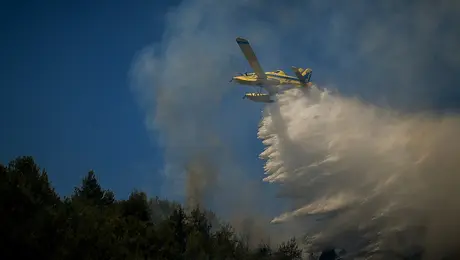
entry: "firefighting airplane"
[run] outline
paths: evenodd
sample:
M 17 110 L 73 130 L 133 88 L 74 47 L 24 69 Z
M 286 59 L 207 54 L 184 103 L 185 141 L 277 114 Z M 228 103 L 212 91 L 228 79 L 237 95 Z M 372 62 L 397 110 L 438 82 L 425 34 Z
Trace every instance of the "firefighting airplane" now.
M 241 85 L 257 86 L 263 88 L 268 92 L 268 94 L 260 93 L 260 91 L 256 93 L 246 93 L 244 97 L 256 102 L 273 103 L 272 97 L 280 91 L 282 85 L 292 85 L 298 87 L 310 87 L 314 84 L 310 80 L 312 72 L 310 68 L 304 69 L 292 66 L 292 69 L 296 76 L 297 77 L 286 75 L 284 71 L 279 70 L 268 72 L 263 71 L 253 50 L 248 41 L 249 40 L 239 37 L 235 39 L 254 72 L 239 73 L 230 80 L 230 82 L 234 81 Z

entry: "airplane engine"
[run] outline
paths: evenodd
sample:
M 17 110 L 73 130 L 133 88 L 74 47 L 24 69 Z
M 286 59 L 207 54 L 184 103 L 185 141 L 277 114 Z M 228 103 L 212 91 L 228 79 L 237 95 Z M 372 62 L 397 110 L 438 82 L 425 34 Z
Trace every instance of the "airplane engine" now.
M 246 98 L 250 99 L 252 101 L 256 102 L 271 103 L 275 101 L 271 100 L 270 95 L 261 93 L 246 93 L 243 99 Z

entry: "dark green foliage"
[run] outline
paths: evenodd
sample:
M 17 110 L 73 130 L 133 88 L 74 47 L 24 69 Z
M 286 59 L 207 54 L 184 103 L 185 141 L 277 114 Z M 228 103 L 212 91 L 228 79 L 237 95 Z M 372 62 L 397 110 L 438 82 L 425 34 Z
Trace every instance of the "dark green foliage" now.
M 59 217 L 57 213 L 60 203 L 59 198 L 49 183 L 47 173 L 38 168 L 31 157 L 21 157 L 11 161 L 7 167 L 1 165 L 0 182 L 0 222 L 1 245 L 6 249 L 19 248 L 24 249 L 14 252 L 14 258 L 45 258 L 52 257 L 53 253 L 50 250 L 59 246 L 61 239 L 61 234 L 57 222 Z M 8 259 L 13 257 L 13 253 L 3 249 L 0 255 L 5 256 L 0 259 Z
M 269 245 L 265 243 L 261 243 L 256 250 L 252 259 L 276 259 L 276 255 L 273 254 L 272 250 Z
M 100 206 L 104 206 L 111 205 L 115 200 L 113 192 L 107 190 L 103 190 L 99 184 L 93 171 L 91 169 L 87 175 L 82 181 L 81 187 L 77 187 L 72 197 L 73 200 L 83 200 L 85 204 Z
M 294 238 L 286 242 L 284 242 L 279 246 L 278 251 L 274 253 L 274 259 L 280 260 L 297 259 L 301 259 L 302 250 L 298 248 L 298 246 Z
M 146 222 L 151 220 L 151 210 L 148 203 L 147 196 L 144 192 L 134 191 L 129 196 L 128 200 L 121 202 L 122 209 L 122 213 L 125 218 L 132 217 L 140 221 Z
M 115 200 L 114 193 L 101 187 L 94 172 L 90 171 L 70 197 L 61 199 L 50 185 L 46 171 L 40 169 L 35 163 L 32 157 L 19 157 L 5 166 L 0 164 L 0 237 L 3 248 L 0 252 L 0 259 L 131 259 L 223 259 L 300 259 L 300 251 L 294 239 L 282 244 L 274 253 L 267 244 L 262 244 L 256 249 L 249 249 L 246 242 L 235 233 L 231 226 L 220 224 L 214 213 L 196 208 L 186 212 L 181 205 L 157 198 L 149 199 L 144 192 L 133 191 L 127 200 Z

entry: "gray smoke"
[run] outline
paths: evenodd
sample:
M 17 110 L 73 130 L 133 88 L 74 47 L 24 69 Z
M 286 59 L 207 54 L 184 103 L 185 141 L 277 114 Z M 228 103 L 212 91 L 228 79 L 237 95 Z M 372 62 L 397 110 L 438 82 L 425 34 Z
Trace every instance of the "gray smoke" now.
M 283 68 L 288 72 L 290 65 L 313 68 L 313 80 L 323 86 L 338 87 L 343 94 L 357 96 L 373 102 L 406 110 L 452 107 L 460 95 L 457 85 L 460 81 L 456 73 L 460 67 L 460 55 L 456 50 L 460 37 L 459 29 L 460 7 L 457 1 L 363 1 L 289 1 L 236 0 L 228 1 L 191 0 L 182 2 L 165 16 L 166 26 L 161 40 L 143 49 L 135 58 L 131 72 L 131 87 L 146 115 L 146 126 L 164 147 L 166 182 L 162 185 L 166 194 L 191 198 L 196 203 L 218 206 L 224 214 L 239 220 L 242 216 L 254 217 L 265 228 L 264 220 L 268 214 L 265 209 L 275 205 L 284 208 L 266 187 L 254 180 L 255 167 L 244 160 L 247 156 L 243 152 L 254 137 L 247 134 L 256 132 L 257 106 L 240 100 L 245 87 L 228 84 L 227 80 L 236 72 L 251 70 L 234 41 L 238 35 L 248 38 L 255 50 L 264 69 L 268 71 Z M 211 165 L 212 170 L 205 173 L 186 172 L 189 165 L 200 170 Z M 289 206 L 295 207 L 304 203 L 304 198 L 296 199 L 289 198 Z M 337 205 L 342 201 L 347 194 L 337 196 Z M 287 234 L 294 233 L 291 228 L 283 230 Z M 255 123 L 253 128 L 247 127 L 248 123 Z
M 196 157 L 190 159 L 190 163 L 185 167 L 186 177 L 186 196 L 187 200 L 186 203 L 186 207 L 189 208 L 202 207 L 208 197 L 212 196 L 216 182 L 217 172 L 216 167 L 208 160 L 208 156 L 201 155 L 197 152 Z
M 165 181 L 162 186 L 165 194 L 183 199 L 190 205 L 202 205 L 220 212 L 237 227 L 243 227 L 247 221 L 255 221 L 253 234 L 269 225 L 269 218 L 262 222 L 260 216 L 265 209 L 262 201 L 267 193 L 261 183 L 252 176 L 251 167 L 239 160 L 242 156 L 241 152 L 234 152 L 239 139 L 248 140 L 248 127 L 236 127 L 241 123 L 251 118 L 246 109 L 235 107 L 235 103 L 227 96 L 235 86 L 227 83 L 233 74 L 243 68 L 236 67 L 234 58 L 241 59 L 241 55 L 235 43 L 234 25 L 244 27 L 244 21 L 229 23 L 240 9 L 253 4 L 245 3 L 219 3 L 208 1 L 184 2 L 167 15 L 165 32 L 161 42 L 145 48 L 135 58 L 131 72 L 132 88 L 146 114 L 146 126 L 154 134 L 159 136 L 158 140 L 164 148 L 165 166 Z M 255 124 L 252 128 L 252 140 L 256 135 L 257 128 Z M 252 234 L 252 237 L 264 236 Z

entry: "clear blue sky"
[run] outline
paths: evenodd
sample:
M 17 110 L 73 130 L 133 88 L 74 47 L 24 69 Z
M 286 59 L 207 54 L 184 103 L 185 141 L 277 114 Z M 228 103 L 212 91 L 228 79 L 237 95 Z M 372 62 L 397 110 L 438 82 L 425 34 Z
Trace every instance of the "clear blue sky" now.
M 103 186 L 116 191 L 118 197 L 126 197 L 133 188 L 143 188 L 145 182 L 155 183 L 155 173 L 161 165 L 161 156 L 145 129 L 143 115 L 129 89 L 128 72 L 136 52 L 162 36 L 163 15 L 168 7 L 166 3 L 173 5 L 176 1 L 134 1 L 127 5 L 125 1 L 26 1 L 10 1 L 0 8 L 0 30 L 2 36 L 0 42 L 0 112 L 2 124 L 0 138 L 0 159 L 3 164 L 20 155 L 33 155 L 37 162 L 49 172 L 50 178 L 59 193 L 63 195 L 68 195 L 90 168 L 94 169 Z

